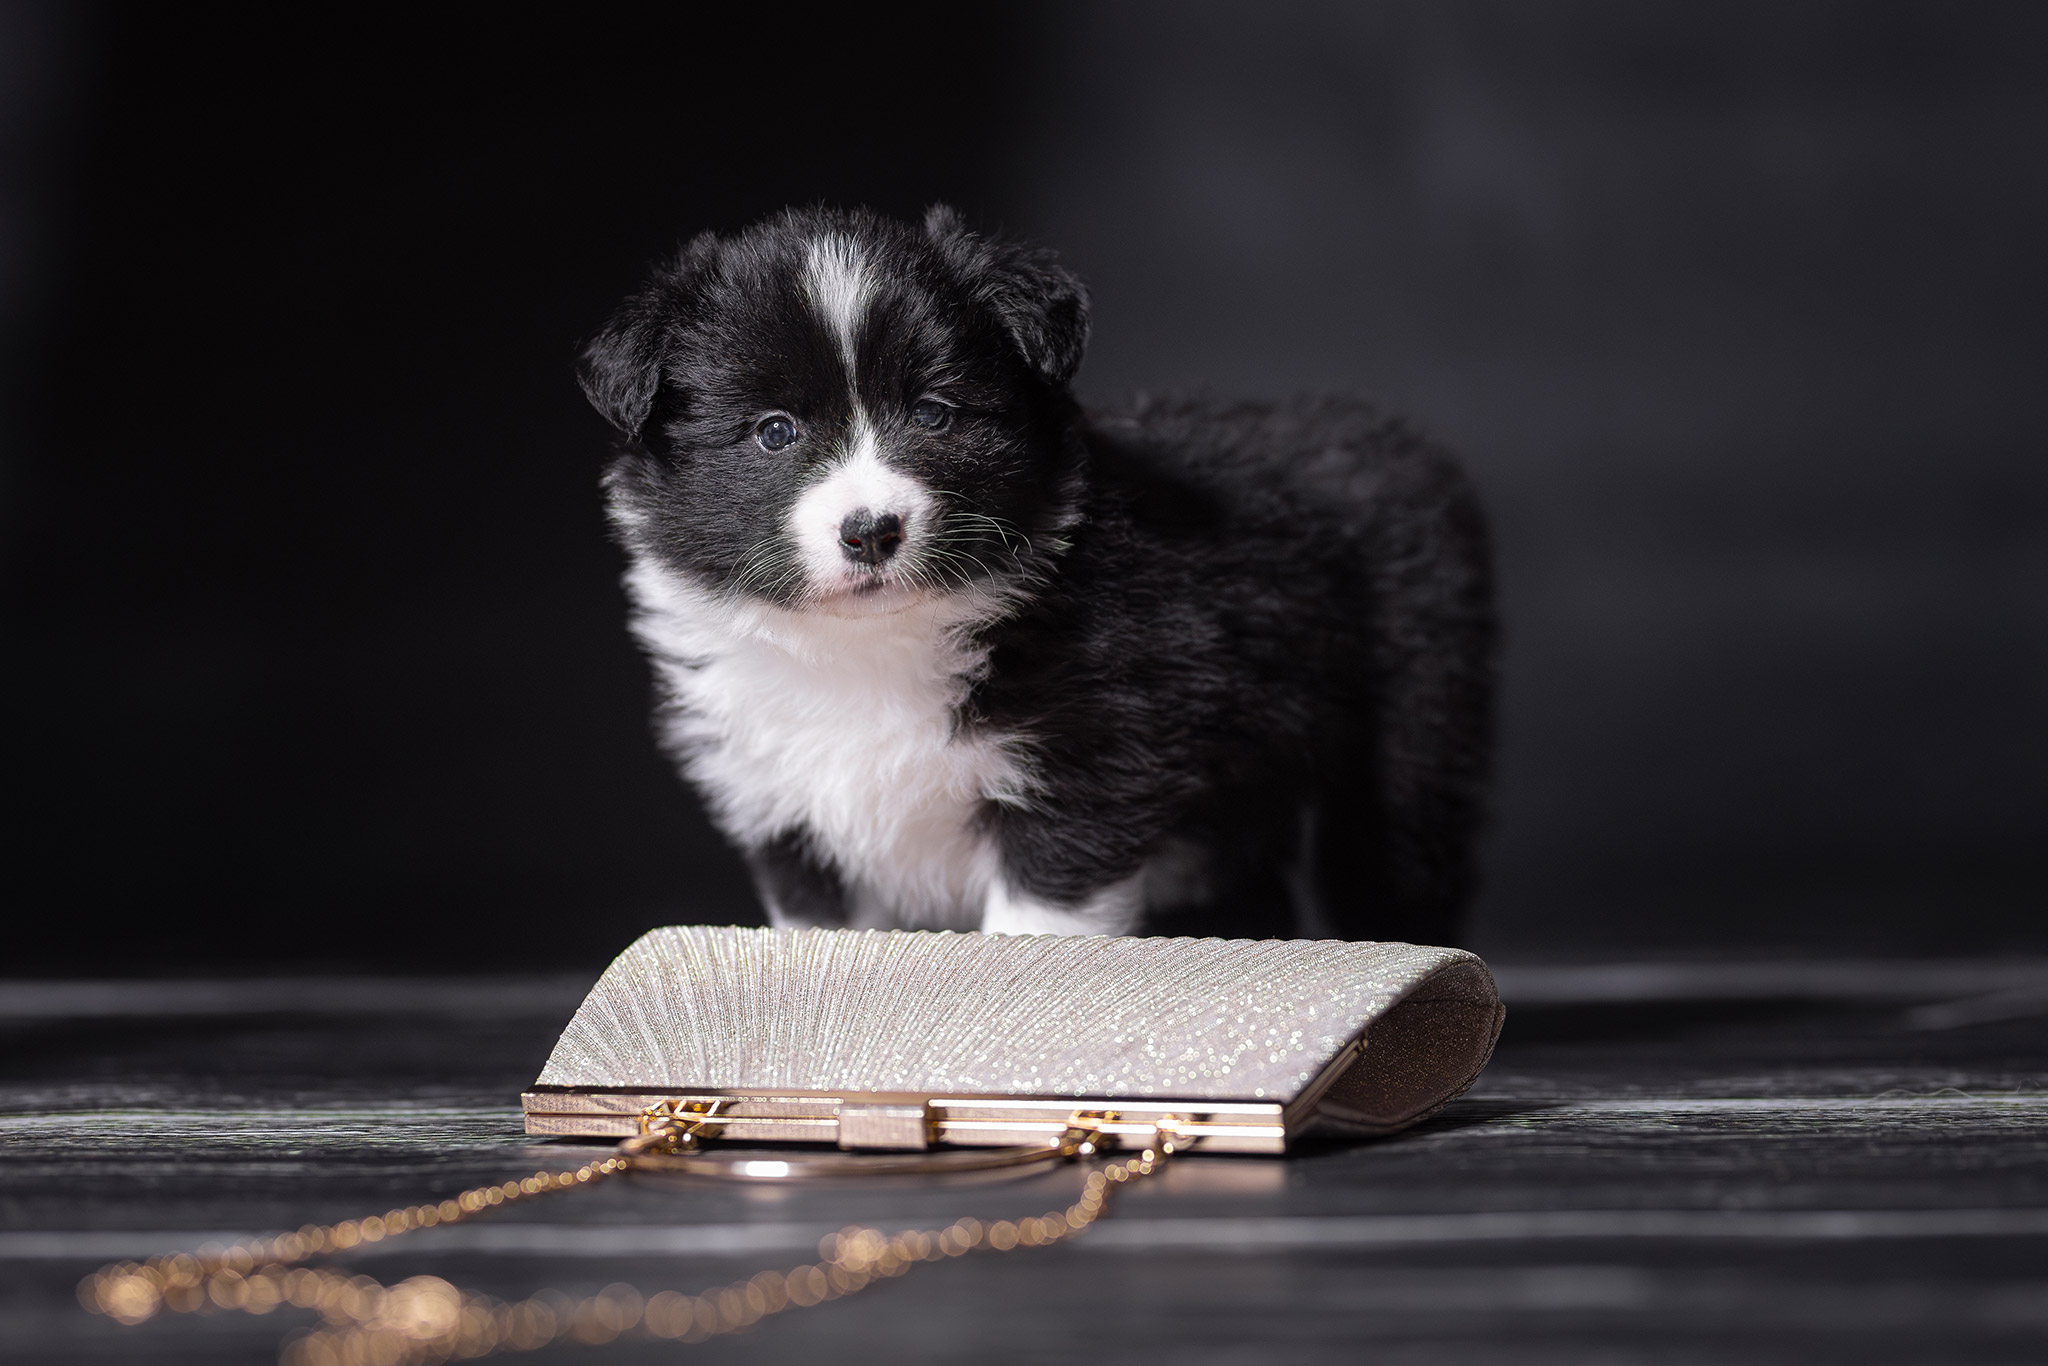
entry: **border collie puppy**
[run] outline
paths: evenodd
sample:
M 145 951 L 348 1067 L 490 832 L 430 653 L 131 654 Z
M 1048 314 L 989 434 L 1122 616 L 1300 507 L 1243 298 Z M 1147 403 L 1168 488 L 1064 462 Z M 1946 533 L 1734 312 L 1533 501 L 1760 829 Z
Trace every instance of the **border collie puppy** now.
M 623 437 L 606 483 L 640 638 L 660 676 L 662 740 L 747 861 L 774 924 L 1072 933 L 1162 932 L 1455 941 L 1488 765 L 1494 628 L 1485 531 L 1472 491 L 1447 456 L 1370 406 L 1332 399 L 1264 406 L 1142 401 L 1124 412 L 1083 412 L 1069 390 L 1089 333 L 1087 292 L 1049 253 L 979 236 L 943 207 L 911 226 L 861 212 L 793 210 L 730 237 L 698 236 L 623 305 L 583 354 L 584 392 Z

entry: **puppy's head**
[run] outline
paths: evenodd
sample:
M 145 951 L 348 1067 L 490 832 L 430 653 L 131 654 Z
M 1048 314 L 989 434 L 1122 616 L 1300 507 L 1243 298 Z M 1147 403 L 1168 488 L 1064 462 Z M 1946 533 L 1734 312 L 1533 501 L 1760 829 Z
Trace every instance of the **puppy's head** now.
M 1087 300 L 1083 285 L 1044 254 L 970 234 L 950 210 L 934 209 L 921 227 L 894 223 L 863 212 L 792 211 L 729 238 L 699 236 L 624 304 L 584 353 L 580 379 L 591 402 L 625 438 L 609 477 L 613 515 L 630 548 L 692 584 L 792 608 L 852 616 L 891 612 L 936 595 L 1003 586 L 1024 576 L 1064 518 L 1079 457 L 1069 385 L 1087 340 Z

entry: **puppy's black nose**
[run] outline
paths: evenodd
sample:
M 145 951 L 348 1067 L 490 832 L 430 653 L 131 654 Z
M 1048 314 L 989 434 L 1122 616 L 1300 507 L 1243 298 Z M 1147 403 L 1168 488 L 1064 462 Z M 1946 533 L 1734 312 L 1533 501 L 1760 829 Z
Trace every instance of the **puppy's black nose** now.
M 842 552 L 851 561 L 871 565 L 878 565 L 895 555 L 902 540 L 901 519 L 893 514 L 876 515 L 863 508 L 847 516 L 842 522 L 839 533 Z

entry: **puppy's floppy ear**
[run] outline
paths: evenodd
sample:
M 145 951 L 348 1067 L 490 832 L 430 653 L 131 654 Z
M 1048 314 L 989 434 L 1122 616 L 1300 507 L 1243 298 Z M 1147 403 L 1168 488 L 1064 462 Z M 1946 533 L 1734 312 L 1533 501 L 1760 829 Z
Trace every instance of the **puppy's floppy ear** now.
M 660 348 L 665 329 L 639 294 L 624 303 L 596 336 L 584 345 L 578 368 L 578 381 L 589 403 L 626 438 L 637 439 L 652 410 L 660 383 Z
M 638 439 L 654 411 L 661 391 L 663 355 L 671 330 L 687 319 L 695 293 L 694 282 L 717 249 L 717 238 L 709 231 L 694 239 L 671 261 L 656 270 L 651 280 L 622 304 L 596 336 L 583 347 L 578 368 L 578 380 L 590 404 L 628 439 Z
M 983 299 L 992 306 L 1030 364 L 1055 385 L 1067 384 L 1081 365 L 1089 334 L 1089 297 L 1083 281 L 1060 265 L 1051 251 L 984 239 L 967 230 L 960 215 L 947 205 L 935 205 L 926 213 L 925 232 L 976 286 Z
M 1029 360 L 1055 384 L 1065 385 L 1073 378 L 1084 356 L 1089 334 L 1089 298 L 1085 285 L 1077 276 L 1057 264 L 1052 251 L 1012 248 L 1009 276 L 1013 286 L 1002 298 L 1010 328 Z

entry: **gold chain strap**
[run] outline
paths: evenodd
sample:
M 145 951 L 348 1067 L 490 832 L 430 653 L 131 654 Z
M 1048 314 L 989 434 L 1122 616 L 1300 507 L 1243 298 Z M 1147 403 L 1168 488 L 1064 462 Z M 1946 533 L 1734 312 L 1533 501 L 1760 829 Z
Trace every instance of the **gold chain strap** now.
M 536 1349 L 565 1339 L 595 1346 L 628 1334 L 691 1341 L 740 1330 L 770 1315 L 851 1295 L 918 1262 L 940 1261 L 973 1251 L 1049 1246 L 1083 1231 L 1104 1214 L 1111 1189 L 1153 1175 L 1177 1149 L 1174 1131 L 1162 1124 L 1141 1152 L 1091 1172 L 1075 1204 L 1034 1217 L 988 1223 L 965 1217 L 941 1229 L 906 1230 L 892 1236 L 870 1227 L 850 1226 L 821 1240 L 819 1260 L 782 1271 L 771 1270 L 693 1296 L 669 1289 L 646 1296 L 630 1285 L 613 1285 L 581 1301 L 551 1289 L 509 1304 L 424 1274 L 388 1287 L 370 1278 L 302 1264 L 317 1257 L 465 1218 L 534 1196 L 589 1185 L 640 1166 L 663 1171 L 658 1159 L 689 1153 L 713 1126 L 708 1115 L 651 1113 L 641 1136 L 620 1144 L 620 1155 L 581 1167 L 473 1189 L 445 1201 L 234 1244 L 109 1265 L 81 1281 L 78 1297 L 88 1310 L 132 1326 L 164 1312 L 217 1309 L 266 1314 L 284 1305 L 317 1310 L 325 1325 L 286 1344 L 283 1366 L 407 1366 Z M 1106 1137 L 1079 1114 L 1059 1138 L 1032 1152 L 1043 1159 L 1086 1157 L 1101 1151 Z

